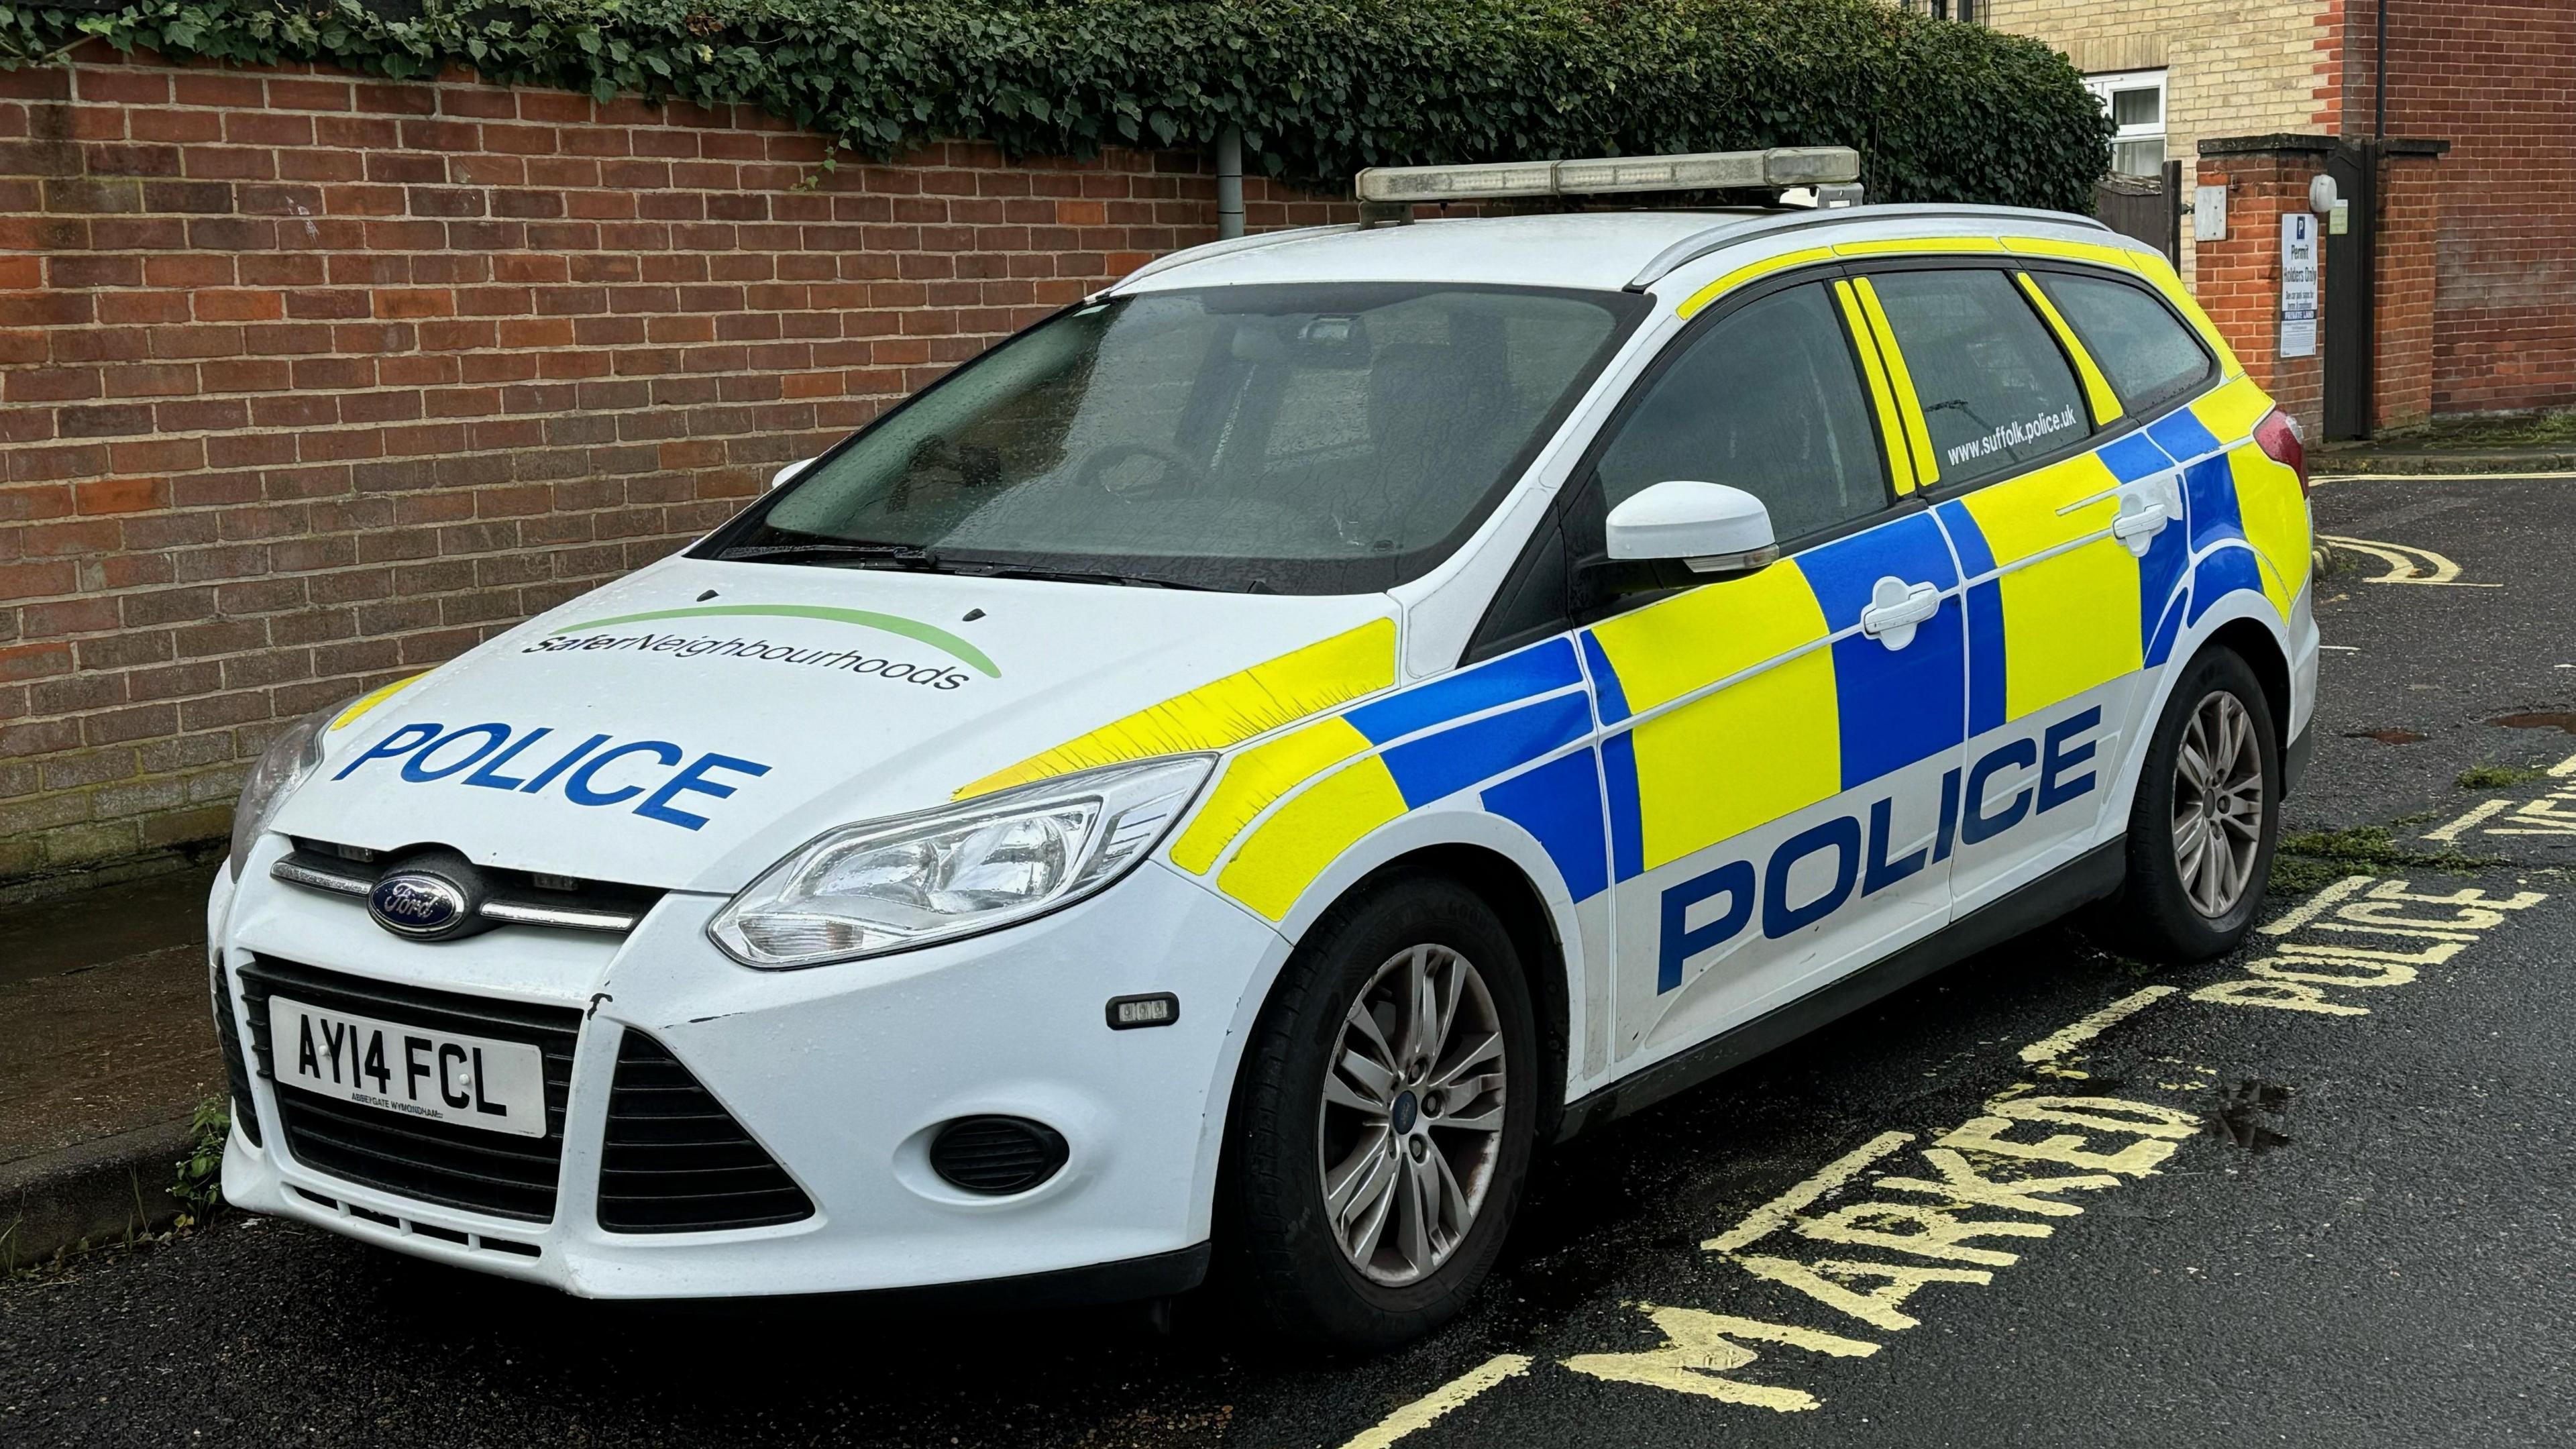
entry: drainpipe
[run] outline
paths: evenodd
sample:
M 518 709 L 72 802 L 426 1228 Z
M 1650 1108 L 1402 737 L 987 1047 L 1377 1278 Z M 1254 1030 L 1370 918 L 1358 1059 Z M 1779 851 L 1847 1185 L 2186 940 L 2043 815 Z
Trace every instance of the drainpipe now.
M 2374 86 L 2375 119 L 2374 139 L 2385 139 L 2386 130 L 2387 40 L 2388 7 L 2387 0 L 2378 0 L 2374 38 L 2376 51 L 2376 74 Z
M 1242 134 L 1239 126 L 1229 123 L 1221 127 L 1216 138 L 1217 198 L 1218 235 L 1220 239 L 1234 239 L 1245 235 L 1242 178 Z

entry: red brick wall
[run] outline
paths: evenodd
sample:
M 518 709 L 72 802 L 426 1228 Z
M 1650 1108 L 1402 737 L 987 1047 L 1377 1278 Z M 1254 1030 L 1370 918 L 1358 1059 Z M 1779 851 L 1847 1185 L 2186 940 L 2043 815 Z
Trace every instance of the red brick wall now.
M 2433 409 L 2439 235 L 2444 188 L 2440 162 L 2430 157 L 2400 156 L 2382 158 L 2377 179 L 2376 255 L 2374 259 L 2374 430 L 2400 429 L 2426 421 Z
M 806 455 L 990 342 L 1164 251 L 1214 237 L 1213 183 L 1196 156 L 1116 152 L 1097 160 L 1006 163 L 989 147 L 944 144 L 894 167 L 851 164 L 821 175 L 822 144 L 767 117 L 453 83 L 389 83 L 309 71 L 242 72 L 122 62 L 103 52 L 72 68 L 0 73 L 0 883 L 222 835 L 242 769 L 283 720 L 449 658 L 512 623 L 667 553 L 736 509 L 779 463 Z M 1246 189 L 1253 228 L 1324 219 L 1342 209 L 1253 183 Z
M 2228 186 L 2226 239 L 2195 242 L 2195 297 L 2219 328 L 2253 380 L 2266 389 L 2312 441 L 2322 438 L 2322 324 L 2316 354 L 2304 358 L 2279 357 L 2280 215 L 2307 210 L 2307 189 L 2322 160 L 2316 155 L 2260 153 L 2200 157 L 2196 186 Z M 2320 246 L 2320 294 L 2324 263 Z
M 2441 191 L 2432 406 L 2443 413 L 2576 404 L 2576 5 L 2566 0 L 2448 0 L 2389 6 L 2387 128 L 2391 136 L 2452 140 L 2455 148 L 2437 164 Z M 2342 134 L 2367 137 L 2373 125 L 2376 5 L 2370 0 L 2348 0 Z

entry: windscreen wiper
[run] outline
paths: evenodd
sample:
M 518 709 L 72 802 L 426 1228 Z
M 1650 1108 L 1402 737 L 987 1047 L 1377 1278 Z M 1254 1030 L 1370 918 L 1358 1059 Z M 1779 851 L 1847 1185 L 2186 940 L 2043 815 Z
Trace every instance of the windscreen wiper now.
M 1120 586 L 1205 591 L 1208 586 L 1179 582 L 1162 578 L 1099 571 L 1002 565 L 988 568 L 963 563 L 950 566 L 949 572 L 987 577 L 1112 584 Z
M 740 546 L 719 551 L 717 559 L 731 561 L 757 560 L 785 562 L 844 560 L 861 566 L 880 563 L 893 567 L 936 570 L 941 566 L 935 553 L 916 545 L 869 542 L 810 542 Z

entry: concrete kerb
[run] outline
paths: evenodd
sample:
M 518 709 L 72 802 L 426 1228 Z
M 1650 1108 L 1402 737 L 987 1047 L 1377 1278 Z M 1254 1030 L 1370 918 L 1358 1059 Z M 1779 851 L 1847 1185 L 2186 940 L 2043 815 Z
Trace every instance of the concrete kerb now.
M 2415 453 L 2358 449 L 2343 455 L 2323 450 L 2310 456 L 2310 465 L 2318 481 L 2346 478 L 2433 475 L 2549 475 L 2576 471 L 2576 451 L 2484 451 Z
M 169 1190 L 192 1141 L 190 1119 L 182 1118 L 0 1164 L 0 1245 L 0 1270 L 42 1262 L 64 1249 L 126 1241 L 165 1228 L 182 1209 Z

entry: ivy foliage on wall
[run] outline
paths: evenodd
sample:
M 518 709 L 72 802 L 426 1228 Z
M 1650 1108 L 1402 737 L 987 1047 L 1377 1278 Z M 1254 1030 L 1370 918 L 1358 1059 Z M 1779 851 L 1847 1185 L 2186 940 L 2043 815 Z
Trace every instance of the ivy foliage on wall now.
M 2093 181 L 2106 171 L 2108 123 L 2068 62 L 2036 41 L 1908 14 L 1880 0 L 425 0 L 146 0 L 107 11 L 0 0 L 0 69 L 51 62 L 85 37 L 178 60 L 250 65 L 307 61 L 400 78 L 467 68 L 494 82 L 757 107 L 882 159 L 934 138 L 987 139 L 1015 154 L 1089 154 L 1102 145 L 1197 146 L 1230 121 L 1243 127 L 1249 156 L 1275 177 L 1336 187 L 1364 165 L 1721 150 L 1784 144 L 1858 146 L 1872 199 L 1993 202 L 2090 212 Z

